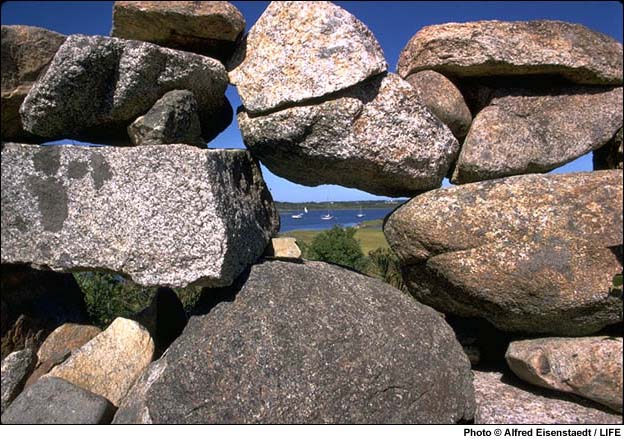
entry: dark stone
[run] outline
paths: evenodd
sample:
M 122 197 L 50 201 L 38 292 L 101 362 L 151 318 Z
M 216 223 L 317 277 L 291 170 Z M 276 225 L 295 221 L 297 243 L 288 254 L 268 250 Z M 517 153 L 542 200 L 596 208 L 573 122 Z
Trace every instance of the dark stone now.
M 623 131 L 621 127 L 612 139 L 605 145 L 602 148 L 598 149 L 593 152 L 593 170 L 619 169 L 623 169 Z

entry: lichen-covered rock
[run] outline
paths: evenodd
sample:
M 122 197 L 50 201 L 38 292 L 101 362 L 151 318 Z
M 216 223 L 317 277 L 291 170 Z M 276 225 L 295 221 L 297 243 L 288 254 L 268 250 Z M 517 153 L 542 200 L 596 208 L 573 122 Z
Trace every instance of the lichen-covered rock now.
M 29 91 L 32 85 L 47 68 L 58 49 L 64 41 L 66 36 L 39 27 L 16 25 L 1 25 L 1 34 L 1 136 L 2 140 L 32 140 L 33 136 L 23 130 L 19 112 L 19 108 Z
M 2 414 L 19 394 L 22 390 L 26 381 L 36 365 L 37 357 L 32 349 L 25 349 L 19 351 L 13 352 L 3 359 L 1 366 L 1 412 Z
M 87 269 L 114 271 L 128 276 L 140 285 L 181 287 L 195 282 L 218 286 L 228 285 L 250 264 L 262 254 L 269 240 L 279 229 L 279 218 L 258 167 L 245 150 L 207 150 L 185 145 L 149 145 L 130 148 L 112 147 L 42 146 L 5 143 L 2 154 L 2 263 L 22 262 L 57 271 L 79 271 Z
M 163 95 L 146 114 L 137 118 L 128 128 L 129 137 L 135 145 L 158 144 L 174 144 L 178 143 L 202 146 L 206 143 L 201 136 L 201 129 L 198 111 L 198 106 L 193 93 L 187 90 L 174 90 Z
M 598 336 L 578 338 L 548 338 L 524 340 L 511 343 L 506 354 L 506 360 L 511 370 L 520 378 L 535 385 L 571 393 L 587 398 L 607 406 L 622 414 L 623 386 L 623 338 Z
M 451 181 L 456 184 L 460 184 L 520 174 L 547 172 L 605 145 L 622 125 L 623 105 L 622 87 L 591 87 L 574 86 L 537 90 L 510 89 L 497 91 L 487 107 L 478 113 L 463 144 Z
M 296 242 L 296 239 L 291 237 L 282 237 L 278 238 L 272 238 L 264 254 L 269 257 L 281 259 L 300 259 L 302 253 Z
M 459 89 L 448 79 L 443 75 L 431 70 L 425 70 L 407 76 L 406 81 L 412 85 L 428 109 L 450 128 L 456 138 L 463 139 L 468 131 L 472 121 L 472 116 L 468 107 Z
M 106 398 L 79 387 L 63 379 L 47 376 L 42 378 L 22 393 L 2 416 L 2 424 L 109 424 L 115 412 L 115 407 Z
M 405 281 L 410 291 L 419 300 L 441 311 L 464 316 L 483 317 L 502 330 L 563 335 L 588 335 L 622 319 L 622 299 L 609 294 L 613 275 L 622 271 L 622 171 L 598 171 L 589 173 L 520 176 L 432 191 L 416 197 L 393 212 L 386 221 L 384 229 L 387 240 L 401 261 Z
M 204 315 L 192 317 L 185 330 L 158 362 L 152 363 L 121 405 L 114 421 L 120 423 L 449 423 L 471 419 L 473 414 L 472 377 L 469 362 L 449 327 L 438 313 L 382 282 L 339 267 L 320 262 L 291 263 L 280 261 L 269 261 L 253 266 L 232 288 L 205 291 L 196 311 Z
M 474 384 L 476 401 L 475 424 L 622 424 L 622 415 L 603 411 L 600 405 L 588 403 L 581 398 L 572 396 L 563 395 L 559 393 L 527 385 L 511 375 L 507 376 L 497 372 L 485 372 L 474 370 Z
M 84 389 L 104 397 L 117 406 L 134 382 L 142 373 L 151 361 L 154 353 L 154 343 L 148 331 L 135 321 L 119 317 L 112 322 L 106 330 L 99 334 L 72 354 L 67 360 L 53 369 L 46 375 L 64 379 Z
M 212 57 L 224 62 L 230 57 L 238 40 L 245 28 L 245 19 L 239 10 L 228 1 L 115 1 L 113 9 L 113 27 L 110 36 L 133 40 L 145 41 L 171 48 L 193 52 Z
M 354 85 L 372 76 L 387 71 L 387 65 L 381 48 L 375 37 L 366 26 L 348 12 L 330 2 L 320 1 L 299 2 L 293 1 L 273 1 L 254 25 L 234 54 L 230 63 L 233 68 L 229 73 L 230 81 L 236 86 L 246 111 L 256 114 L 314 98 L 318 98 Z
M 391 196 L 407 196 L 438 187 L 459 152 L 459 145 L 450 130 L 427 109 L 411 86 L 393 73 L 377 77 L 344 91 L 321 103 L 297 106 L 261 116 L 254 117 L 244 111 L 238 112 L 238 120 L 244 142 L 253 155 L 275 174 L 303 185 L 337 184 L 360 189 L 375 194 Z
M 618 169 L 623 169 L 623 130 L 621 127 L 614 137 L 603 147 L 593 152 L 593 170 Z
M 71 35 L 60 47 L 45 74 L 34 84 L 20 108 L 21 119 L 25 129 L 30 132 L 46 138 L 69 138 L 106 143 L 130 144 L 125 128 L 139 116 L 145 114 L 164 93 L 174 90 L 184 89 L 192 91 L 198 104 L 203 137 L 207 142 L 213 138 L 229 124 L 231 120 L 223 120 L 225 100 L 224 94 L 228 83 L 227 72 L 220 62 L 211 58 L 187 52 L 164 48 L 150 43 L 98 36 Z
M 536 74 L 556 74 L 580 84 L 622 84 L 623 74 L 622 59 L 622 44 L 604 34 L 593 31 L 582 25 L 558 21 L 545 20 L 508 22 L 492 20 L 463 23 L 449 23 L 424 27 L 412 37 L 400 55 L 397 67 L 397 73 L 403 77 L 421 70 L 434 70 L 446 75 L 459 76 L 519 75 Z

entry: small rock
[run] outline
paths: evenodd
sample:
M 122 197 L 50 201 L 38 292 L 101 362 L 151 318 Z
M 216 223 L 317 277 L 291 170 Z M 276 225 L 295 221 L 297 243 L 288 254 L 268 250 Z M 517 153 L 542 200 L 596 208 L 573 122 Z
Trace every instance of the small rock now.
M 507 363 L 513 372 L 520 378 L 534 385 L 576 394 L 607 406 L 622 414 L 623 370 L 622 358 L 623 350 L 623 339 L 615 337 L 584 337 L 582 338 L 548 338 L 527 340 L 512 342 L 506 354 Z
M 296 238 L 285 237 L 280 238 L 272 238 L 264 254 L 269 257 L 287 259 L 301 259 L 301 251 L 296 242 Z
M 233 52 L 236 43 L 245 29 L 245 19 L 239 10 L 227 1 L 121 1 L 115 1 L 113 9 L 113 27 L 110 36 L 133 40 L 147 41 L 163 46 L 197 53 L 218 59 L 222 62 L 226 62 Z
M 103 397 L 83 389 L 63 379 L 45 376 L 27 389 L 17 398 L 1 418 L 3 424 L 109 424 L 115 412 L 115 407 Z
M 14 352 L 10 354 L 2 361 L 1 368 L 1 412 L 4 413 L 7 408 L 21 392 L 27 379 L 33 370 L 37 361 L 37 357 L 32 349 L 26 349 Z
M 254 25 L 234 54 L 230 63 L 233 69 L 229 72 L 230 82 L 236 86 L 245 110 L 252 114 L 256 114 L 321 97 L 349 87 L 387 70 L 387 65 L 381 48 L 375 37 L 365 25 L 345 10 L 329 2 L 315 1 L 306 2 L 288 1 L 273 1 Z
M 618 169 L 623 169 L 623 130 L 621 127 L 614 137 L 603 147 L 593 152 L 593 170 Z
M 201 130 L 197 103 L 192 92 L 185 90 L 175 90 L 167 93 L 155 103 L 153 107 L 144 115 L 137 118 L 128 128 L 128 133 L 134 145 L 153 144 L 174 144 L 178 143 L 202 146 L 206 143 L 201 137 Z

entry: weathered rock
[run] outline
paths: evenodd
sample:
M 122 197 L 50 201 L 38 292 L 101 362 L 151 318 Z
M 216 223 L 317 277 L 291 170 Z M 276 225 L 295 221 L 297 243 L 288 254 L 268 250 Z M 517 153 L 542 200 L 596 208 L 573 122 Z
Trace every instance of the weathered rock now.
M 387 65 L 381 48 L 375 37 L 365 25 L 345 10 L 329 2 L 319 1 L 301 2 L 289 1 L 283 2 L 273 1 L 251 29 L 234 54 L 230 63 L 233 68 L 229 73 L 230 81 L 236 86 L 246 111 L 255 114 L 324 96 L 349 87 L 387 70 Z
M 450 128 L 456 138 L 463 139 L 466 135 L 470 127 L 472 120 L 472 116 L 468 107 L 459 89 L 448 79 L 443 75 L 431 70 L 425 70 L 407 76 L 406 80 L 414 87 L 422 101 L 431 112 Z
M 622 424 L 622 417 L 614 413 L 603 411 L 600 405 L 589 403 L 578 397 L 563 395 L 556 392 L 529 386 L 516 378 L 496 372 L 473 371 L 476 402 L 475 424 Z
M 132 319 L 138 322 L 150 332 L 155 344 L 155 353 L 154 357 L 158 358 L 182 332 L 187 323 L 187 316 L 181 301 L 172 289 L 162 288 L 158 288 L 148 307 L 143 310 L 136 315 Z
M 151 361 L 154 353 L 154 343 L 148 331 L 140 325 L 134 321 L 119 317 L 112 322 L 108 328 L 72 354 L 67 360 L 53 369 L 47 376 L 52 376 L 64 379 L 84 389 L 104 397 L 117 406 L 134 382 L 142 373 Z
M 224 62 L 230 57 L 238 40 L 245 28 L 245 19 L 239 10 L 228 1 L 158 1 L 116 1 L 113 10 L 113 27 L 110 36 L 133 40 L 145 41 L 172 48 L 198 53 L 218 59 Z
M 31 26 L 11 25 L 1 25 L 1 138 L 13 140 L 32 140 L 32 136 L 24 131 L 20 119 L 19 108 L 29 91 L 32 85 L 46 69 L 66 37 L 58 33 L 41 28 Z
M 439 314 L 380 281 L 322 262 L 291 263 L 280 261 L 269 261 L 253 266 L 232 288 L 206 291 L 196 311 L 207 315 L 192 317 L 181 337 L 177 339 L 159 361 L 152 363 L 140 380 L 120 407 L 115 422 L 193 423 L 449 423 L 471 419 L 473 411 L 470 364 L 450 329 Z
M 593 31 L 581 25 L 558 21 L 546 20 L 507 22 L 492 20 L 463 23 L 449 23 L 424 27 L 414 35 L 400 54 L 396 72 L 403 77 L 420 70 L 434 70 L 446 75 L 459 76 L 516 75 L 539 74 L 556 74 L 580 84 L 622 84 L 622 44 L 604 34 Z
M 265 252 L 266 256 L 275 258 L 284 259 L 301 259 L 301 251 L 296 242 L 296 238 L 284 237 L 279 238 L 272 238 Z
M 275 174 L 303 185 L 337 184 L 360 189 L 375 194 L 391 196 L 410 196 L 422 191 L 439 187 L 449 168 L 457 157 L 459 145 L 449 129 L 427 109 L 411 86 L 394 74 L 380 76 L 336 95 L 331 99 L 318 104 L 293 107 L 262 116 L 253 117 L 243 110 L 238 113 L 238 120 L 244 142 L 253 155 Z
M 2 416 L 2 424 L 109 424 L 115 412 L 115 407 L 103 397 L 90 392 L 62 379 L 47 376 L 42 378 L 23 392 Z
M 6 356 L 13 352 L 25 349 L 29 349 L 36 350 L 43 343 L 48 333 L 53 329 L 47 328 L 47 322 L 21 314 L 7 326 L 6 331 L 2 336 L 1 344 L 2 354 L 2 359 L 6 358 Z
M 617 169 L 623 169 L 623 131 L 621 127 L 614 137 L 603 147 L 593 152 L 593 166 L 594 170 Z
M 612 276 L 622 271 L 622 171 L 599 171 L 588 173 L 520 176 L 428 192 L 411 200 L 393 212 L 386 221 L 384 229 L 387 240 L 401 261 L 405 281 L 410 291 L 419 300 L 441 311 L 464 316 L 483 317 L 502 330 L 563 335 L 584 335 L 591 334 L 610 324 L 622 321 L 622 299 L 609 294 Z
M 27 379 L 37 363 L 37 357 L 32 349 L 25 349 L 23 350 L 14 352 L 9 355 L 2 361 L 1 370 L 1 413 L 3 413 L 6 409 L 21 392 Z
M 128 128 L 128 133 L 134 145 L 155 144 L 174 144 L 178 143 L 202 146 L 206 143 L 201 136 L 201 129 L 197 103 L 192 92 L 185 90 L 174 90 L 167 93 L 155 103 L 153 107 L 144 115 L 137 118 Z
M 88 268 L 117 272 L 128 276 L 141 285 L 183 286 L 195 282 L 219 286 L 230 284 L 243 269 L 257 259 L 279 227 L 279 218 L 258 167 L 245 150 L 205 150 L 185 145 L 151 145 L 128 148 L 103 148 L 68 146 L 39 147 L 35 145 L 5 144 L 2 153 L 2 263 L 25 262 L 57 271 L 80 271 Z
M 546 172 L 558 167 L 606 144 L 622 125 L 623 88 L 573 86 L 535 91 L 519 89 L 499 90 L 486 108 L 478 113 L 464 142 L 451 181 L 456 184 L 460 184 L 520 174 Z
M 583 338 L 547 338 L 518 341 L 511 343 L 506 354 L 507 363 L 513 372 L 520 378 L 534 385 L 576 394 L 607 406 L 622 414 L 623 370 L 623 339 L 608 337 L 585 337 Z
M 169 91 L 183 89 L 192 91 L 198 103 L 203 137 L 207 142 L 213 138 L 231 122 L 223 120 L 225 100 L 224 94 L 228 83 L 227 72 L 219 61 L 200 55 L 160 47 L 150 43 L 98 36 L 71 35 L 60 47 L 45 74 L 32 87 L 19 111 L 26 131 L 48 138 L 71 138 L 96 142 L 130 144 L 125 128 L 138 117 L 146 113 L 162 95 Z

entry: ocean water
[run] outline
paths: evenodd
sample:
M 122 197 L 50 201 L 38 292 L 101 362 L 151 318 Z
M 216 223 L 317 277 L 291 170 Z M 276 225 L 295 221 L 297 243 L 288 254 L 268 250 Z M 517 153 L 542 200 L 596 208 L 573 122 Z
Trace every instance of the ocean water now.
M 353 227 L 363 221 L 382 219 L 391 212 L 394 208 L 388 208 L 384 209 L 363 209 L 362 212 L 365 216 L 361 218 L 356 217 L 360 213 L 359 209 L 333 210 L 329 212 L 335 217 L 331 220 L 321 220 L 321 216 L 328 214 L 326 210 L 311 210 L 300 219 L 293 219 L 291 215 L 301 213 L 294 211 L 284 211 L 280 213 L 280 219 L 281 223 L 280 232 L 287 232 L 293 230 L 322 230 L 329 229 L 336 225 L 344 227 Z

